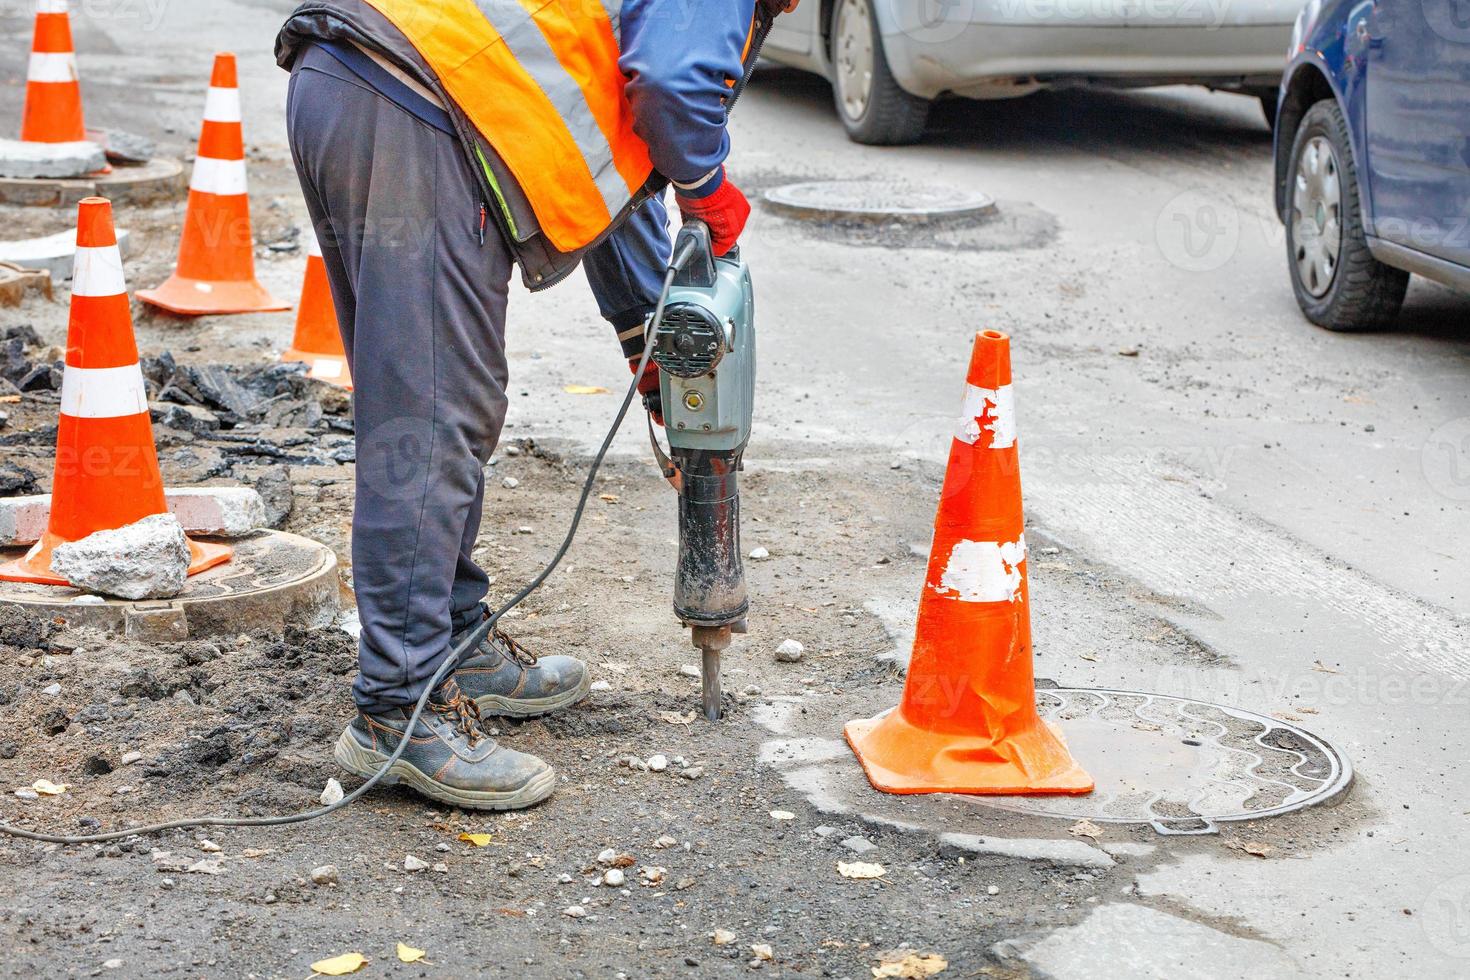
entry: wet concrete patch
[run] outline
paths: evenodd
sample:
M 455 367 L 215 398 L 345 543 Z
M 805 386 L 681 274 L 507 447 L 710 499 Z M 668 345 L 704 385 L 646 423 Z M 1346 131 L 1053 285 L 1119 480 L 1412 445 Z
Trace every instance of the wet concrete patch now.
M 1184 976 L 1205 980 L 1231 980 L 1252 975 L 1279 978 L 1303 977 L 1304 973 L 1286 953 L 1269 943 L 1234 936 L 1195 922 L 1141 905 L 1117 904 L 1100 907 L 1079 924 L 1062 928 L 1021 952 L 1010 942 L 1002 943 L 1002 950 L 1019 955 L 1031 968 L 1058 980 L 1111 980 L 1115 978 L 1157 978 L 1161 980 Z

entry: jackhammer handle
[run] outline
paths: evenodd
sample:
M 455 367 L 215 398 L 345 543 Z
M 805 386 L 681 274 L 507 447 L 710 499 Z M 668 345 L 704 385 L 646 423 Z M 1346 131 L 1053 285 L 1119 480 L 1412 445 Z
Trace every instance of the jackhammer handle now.
M 676 270 L 675 285 L 705 287 L 713 286 L 716 280 L 712 236 L 708 225 L 700 219 L 686 219 L 677 234 L 672 252 L 670 267 Z

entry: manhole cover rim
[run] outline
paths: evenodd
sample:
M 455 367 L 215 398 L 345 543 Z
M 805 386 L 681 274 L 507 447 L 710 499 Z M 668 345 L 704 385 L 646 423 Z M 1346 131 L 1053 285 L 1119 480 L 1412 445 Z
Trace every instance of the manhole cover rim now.
M 1086 814 L 1085 819 L 1100 823 L 1138 825 L 1151 825 L 1161 833 L 1180 832 L 1167 829 L 1170 824 L 1205 824 L 1203 832 L 1210 832 L 1216 824 L 1259 820 L 1330 803 L 1339 798 L 1352 786 L 1355 776 L 1351 761 L 1345 753 L 1325 738 L 1290 722 L 1245 709 L 1183 696 L 1103 688 L 1055 687 L 1036 689 L 1037 696 L 1075 694 L 1112 697 L 1143 698 L 1145 703 L 1161 700 L 1181 704 L 1199 705 L 1264 726 L 1264 730 L 1250 740 L 1256 744 L 1274 729 L 1284 730 L 1302 739 L 1322 754 L 1333 767 L 1320 786 L 1308 792 L 1301 798 L 1256 811 L 1215 815 L 1207 814 L 1175 817 L 1121 816 Z M 1027 815 L 1056 819 L 1078 820 L 1079 814 L 1047 810 L 1045 804 L 1059 799 L 1053 796 L 1015 797 L 963 794 L 943 794 L 970 803 Z M 1022 804 L 1021 800 L 1038 802 L 1039 806 Z M 1088 797 L 1067 797 L 1071 799 L 1084 799 Z
M 921 221 L 938 218 L 987 215 L 995 212 L 997 207 L 994 197 L 982 192 L 934 185 L 912 185 L 889 181 L 863 180 L 834 180 L 830 181 L 810 181 L 787 184 L 765 190 L 762 196 L 766 202 L 791 215 L 816 219 L 827 218 L 841 218 Z M 884 206 L 868 204 L 858 200 L 864 188 L 912 195 L 921 192 L 935 192 L 955 198 L 952 203 L 917 206 Z M 816 189 L 849 191 L 853 194 L 849 199 L 802 196 Z
M 231 543 L 245 559 L 259 558 L 273 548 L 291 548 L 306 556 L 309 563 L 279 581 L 253 582 L 243 587 L 215 592 L 185 592 L 171 598 L 160 599 L 130 600 L 107 596 L 92 596 L 99 601 L 77 602 L 77 597 L 88 595 L 84 590 L 60 586 L 34 586 L 27 583 L 0 583 L 0 603 L 28 607 L 49 613 L 70 613 L 83 616 L 90 612 L 99 615 L 121 614 L 134 609 L 170 605 L 195 606 L 214 603 L 228 604 L 279 591 L 287 591 L 309 584 L 335 568 L 338 563 L 335 552 L 326 544 L 292 532 L 273 529 L 260 529 L 246 536 L 232 539 L 202 536 L 205 540 Z M 228 562 L 202 572 L 189 582 L 210 586 L 235 577 L 242 567 Z M 23 554 L 23 548 L 0 549 L 7 556 Z M 66 594 L 56 594 L 57 589 L 64 589 Z

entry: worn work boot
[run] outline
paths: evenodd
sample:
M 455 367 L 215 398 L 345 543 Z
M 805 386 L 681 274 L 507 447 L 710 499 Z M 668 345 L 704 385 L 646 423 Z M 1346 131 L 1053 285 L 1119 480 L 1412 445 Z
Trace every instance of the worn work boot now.
M 484 714 L 525 718 L 543 714 L 571 706 L 587 696 L 591 683 L 590 673 L 582 660 L 566 655 L 535 656 L 497 627 L 481 644 L 474 654 L 465 658 L 452 675 Z M 451 647 L 464 636 L 461 632 L 451 640 Z
M 556 785 L 555 771 L 547 763 L 532 755 L 500 747 L 482 728 L 478 709 L 450 677 L 434 692 L 403 753 L 383 778 L 382 784 L 404 783 L 429 798 L 463 808 L 501 810 L 524 808 L 551 796 Z M 361 711 L 338 739 L 333 754 L 342 768 L 367 779 L 380 769 L 404 737 L 412 708 L 369 714 Z

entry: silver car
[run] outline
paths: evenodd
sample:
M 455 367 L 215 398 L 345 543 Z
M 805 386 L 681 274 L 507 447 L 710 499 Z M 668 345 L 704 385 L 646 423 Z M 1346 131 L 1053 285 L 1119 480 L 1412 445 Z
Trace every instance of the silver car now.
M 1269 123 L 1274 120 L 1276 97 L 1292 27 L 1303 0 L 803 0 L 797 10 L 779 17 L 761 53 L 773 62 L 821 74 L 832 82 L 837 111 L 852 140 L 870 144 L 909 144 L 921 138 L 931 101 L 949 95 L 988 100 L 1021 96 L 1044 88 L 1075 85 L 1134 87 L 1187 83 L 1240 92 L 1260 99 Z

